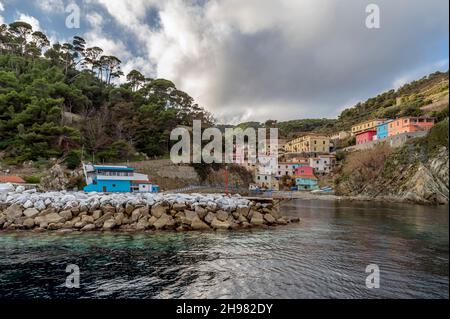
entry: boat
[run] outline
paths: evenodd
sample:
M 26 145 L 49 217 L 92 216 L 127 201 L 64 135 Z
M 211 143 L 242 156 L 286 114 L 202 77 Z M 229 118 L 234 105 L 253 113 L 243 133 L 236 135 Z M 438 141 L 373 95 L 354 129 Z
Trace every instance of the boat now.
M 83 164 L 83 171 L 86 183 L 83 191 L 90 192 L 101 192 L 105 193 L 114 192 L 120 192 L 159 193 L 159 186 L 150 182 L 147 174 L 135 173 L 135 169 L 127 166 L 105 165 Z

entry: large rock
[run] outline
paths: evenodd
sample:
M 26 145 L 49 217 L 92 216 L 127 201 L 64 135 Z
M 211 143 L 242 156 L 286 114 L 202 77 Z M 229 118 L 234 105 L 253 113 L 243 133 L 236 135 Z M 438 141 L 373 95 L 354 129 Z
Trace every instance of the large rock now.
M 66 221 L 71 220 L 72 218 L 72 212 L 69 210 L 65 210 L 67 211 L 62 211 L 58 214 Z
M 35 225 L 34 218 L 26 218 L 23 223 L 23 226 L 29 229 L 34 227 Z
M 170 215 L 164 214 L 160 216 L 160 218 L 153 223 L 153 227 L 154 227 L 157 229 L 162 229 L 172 227 L 174 224 L 173 218 Z
M 191 227 L 194 230 L 207 230 L 211 228 L 204 222 L 198 217 L 200 216 L 197 216 L 192 220 Z
M 8 221 L 13 221 L 18 218 L 21 217 L 23 212 L 21 206 L 17 204 L 13 204 L 6 209 L 5 214 Z
M 225 211 L 221 210 L 220 210 L 216 212 L 216 217 L 218 220 L 223 222 L 227 220 L 229 216 L 229 213 Z
M 195 211 L 185 210 L 184 213 L 185 217 L 181 219 L 183 224 L 191 225 L 191 224 L 194 219 L 194 218 L 198 217 L 197 213 L 193 212 Z
M 196 206 L 195 208 L 195 212 L 196 212 L 199 218 L 203 220 L 207 214 L 209 212 L 206 209 L 200 206 Z
M 271 214 L 267 213 L 265 214 L 264 215 L 264 220 L 267 221 L 268 224 L 273 224 L 277 221 L 276 220 Z
M 211 223 L 211 227 L 214 229 L 223 230 L 229 229 L 231 225 L 230 224 L 229 222 L 225 221 L 221 221 L 215 217 Z
M 173 204 L 172 209 L 176 210 L 177 211 L 182 211 L 186 209 L 187 207 L 186 203 L 182 202 L 184 203 L 177 203 Z
M 81 216 L 81 221 L 87 223 L 94 223 L 94 219 L 93 216 L 88 215 L 85 215 Z
M 26 209 L 23 213 L 26 217 L 31 218 L 32 218 L 36 217 L 39 213 L 39 211 L 37 209 L 33 208 L 30 208 Z
M 95 229 L 95 225 L 93 224 L 89 224 L 85 225 L 85 226 L 81 228 L 81 231 L 91 231 Z
M 65 219 L 58 214 L 53 212 L 48 214 L 47 214 L 44 216 L 39 216 L 34 219 L 35 223 L 40 225 L 41 227 L 45 227 L 45 225 L 54 224 L 55 224 L 65 221 L 63 220 Z
M 262 214 L 257 211 L 253 211 L 252 216 L 250 222 L 253 225 L 260 225 L 264 224 L 264 219 Z
M 142 216 L 141 209 L 139 208 L 135 209 L 131 214 L 131 221 L 134 222 L 138 221 L 141 216 Z
M 213 223 L 212 222 L 216 217 L 215 218 L 215 213 L 211 212 L 207 212 L 209 213 L 205 216 L 204 221 L 209 224 Z
M 100 210 L 95 210 L 92 215 L 92 216 L 94 219 L 95 220 L 99 219 L 102 215 L 102 211 Z
M 95 221 L 94 223 L 97 228 L 101 228 L 106 220 L 111 219 L 113 218 L 113 214 L 109 212 L 108 212 L 96 220 Z
M 159 218 L 165 214 L 168 210 L 167 206 L 159 205 L 158 206 L 152 207 L 151 211 L 151 215 L 156 216 L 154 217 Z
M 146 218 L 142 218 L 137 222 L 136 226 L 136 230 L 144 230 L 149 227 L 149 224 Z
M 110 230 L 112 229 L 117 225 L 114 219 L 109 219 L 105 221 L 104 222 L 103 227 L 101 227 L 105 230 Z

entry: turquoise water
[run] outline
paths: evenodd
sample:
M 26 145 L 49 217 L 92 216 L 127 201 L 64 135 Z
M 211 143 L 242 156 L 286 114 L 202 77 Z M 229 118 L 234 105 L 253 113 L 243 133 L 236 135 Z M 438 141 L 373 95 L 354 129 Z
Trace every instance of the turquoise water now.
M 135 234 L 113 233 L 0 233 L 0 298 L 277 298 L 448 298 L 449 270 L 448 207 L 432 207 L 408 205 L 295 200 L 284 204 L 282 208 L 288 215 L 301 217 L 301 223 L 272 229 L 228 232 L 194 232 L 178 233 L 170 232 Z M 380 289 L 368 289 L 365 284 L 367 264 L 376 263 L 380 269 Z M 65 286 L 67 264 L 77 264 L 80 269 L 80 287 L 70 289 Z

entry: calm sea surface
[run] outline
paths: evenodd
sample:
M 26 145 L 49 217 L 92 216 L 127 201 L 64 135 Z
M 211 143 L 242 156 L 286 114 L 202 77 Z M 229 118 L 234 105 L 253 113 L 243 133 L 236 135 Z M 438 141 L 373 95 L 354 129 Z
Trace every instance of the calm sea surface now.
M 143 234 L 103 233 L 64 234 L 48 233 L 0 233 L 0 298 L 386 298 L 449 298 L 449 218 L 448 207 L 432 207 L 397 204 L 356 203 L 313 200 L 297 200 L 283 204 L 284 213 L 301 218 L 301 223 L 272 229 L 228 232 L 147 233 Z M 374 263 L 380 267 L 380 289 L 368 289 L 365 284 L 366 266 Z M 65 287 L 66 267 L 71 263 L 80 267 L 80 288 L 69 289 Z

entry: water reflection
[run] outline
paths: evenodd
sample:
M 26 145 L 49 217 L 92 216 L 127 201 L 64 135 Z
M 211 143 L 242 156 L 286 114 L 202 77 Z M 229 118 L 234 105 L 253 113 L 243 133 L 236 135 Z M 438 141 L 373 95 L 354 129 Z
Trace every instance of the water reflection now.
M 285 204 L 282 209 L 290 215 L 298 216 L 303 220 L 300 224 L 268 230 L 256 230 L 232 232 L 210 232 L 123 234 L 78 233 L 70 234 L 40 233 L 0 233 L 0 298 L 87 298 L 266 298 L 448 298 L 448 208 L 407 205 L 297 200 Z M 365 267 L 371 263 L 379 264 L 381 271 L 381 288 L 369 290 L 365 286 Z M 77 264 L 81 270 L 81 289 L 67 289 L 64 285 L 66 275 L 65 268 L 68 263 Z

